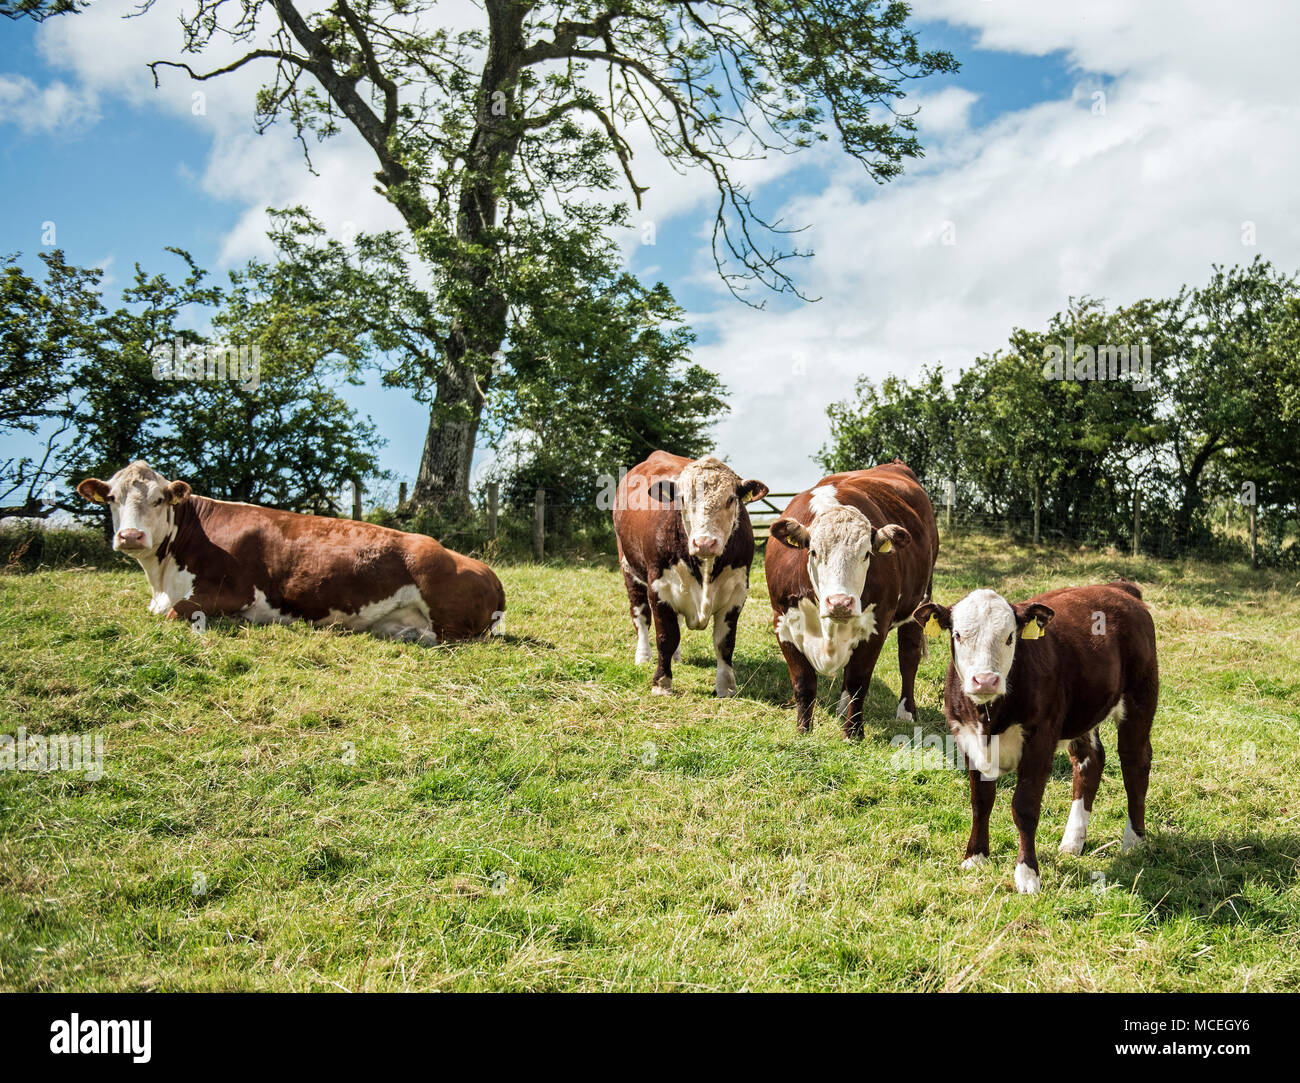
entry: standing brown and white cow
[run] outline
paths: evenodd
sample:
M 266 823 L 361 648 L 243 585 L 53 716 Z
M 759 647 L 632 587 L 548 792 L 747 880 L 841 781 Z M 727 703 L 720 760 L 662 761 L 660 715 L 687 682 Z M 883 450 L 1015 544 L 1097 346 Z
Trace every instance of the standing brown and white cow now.
M 501 582 L 487 565 L 444 548 L 432 537 L 401 532 L 365 522 L 325 518 L 196 496 L 184 481 L 168 481 L 141 460 L 118 471 L 108 482 L 89 477 L 76 487 L 80 496 L 111 508 L 114 548 L 141 563 L 152 594 L 151 613 L 189 620 L 196 614 L 236 617 L 254 623 L 280 623 L 302 618 L 320 625 L 336 624 L 381 636 L 430 644 L 503 631 L 505 600 Z
M 931 621 L 950 636 L 951 657 L 944 688 L 944 711 L 968 767 L 973 823 L 962 867 L 982 865 L 989 856 L 989 821 L 1000 773 L 1018 771 L 1011 812 L 1021 840 L 1014 875 L 1020 893 L 1037 893 L 1041 884 L 1035 842 L 1043 795 L 1059 743 L 1066 743 L 1073 768 L 1073 803 L 1060 848 L 1063 853 L 1081 854 L 1105 759 L 1097 727 L 1109 717 L 1117 721 L 1119 758 L 1128 801 L 1128 820 L 1120 847 L 1129 850 L 1145 836 L 1145 803 L 1152 753 L 1150 734 L 1159 688 L 1154 623 L 1136 584 L 1122 580 L 1108 584 L 1056 589 L 1014 606 L 993 590 L 977 590 L 950 608 L 930 602 L 913 615 L 918 627 Z
M 767 486 L 757 480 L 743 480 L 717 457 L 709 456 L 694 461 L 659 450 L 628 472 L 619 482 L 613 516 L 619 556 L 638 639 L 635 658 L 639 665 L 650 661 L 649 627 L 653 619 L 658 658 L 652 681 L 652 692 L 665 695 L 672 692 L 672 662 L 679 659 L 680 621 L 693 631 L 705 628 L 712 617 L 717 664 L 715 694 L 721 698 L 735 695 L 736 683 L 732 662 L 739 615 L 747 596 L 754 545 L 753 530 L 744 504 L 767 495 Z
M 833 474 L 794 498 L 772 527 L 765 562 L 774 626 L 794 686 L 798 730 L 811 731 L 818 674 L 832 678 L 844 670 L 844 687 L 840 702 L 845 738 L 861 738 L 863 730 L 862 712 L 876 662 L 890 629 L 897 628 L 902 689 L 896 716 L 907 721 L 915 716 L 914 683 L 925 640 L 910 618 L 915 608 L 929 598 L 939 541 L 932 504 L 913 472 L 899 460 L 867 470 Z

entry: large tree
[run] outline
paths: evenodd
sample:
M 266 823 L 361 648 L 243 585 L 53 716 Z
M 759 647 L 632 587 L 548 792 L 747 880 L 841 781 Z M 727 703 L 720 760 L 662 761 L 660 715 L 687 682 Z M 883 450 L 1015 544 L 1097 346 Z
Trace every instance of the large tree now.
M 922 51 L 908 25 L 908 5 L 880 0 L 699 2 L 692 0 L 610 0 L 546 3 L 529 0 L 484 0 L 481 8 L 446 10 L 434 0 L 337 0 L 318 12 L 292 0 L 198 0 L 183 21 L 183 52 L 192 58 L 233 40 L 244 52 L 206 65 L 190 59 L 161 59 L 153 65 L 155 77 L 170 66 L 207 81 L 256 63 L 267 67 L 267 82 L 256 103 L 259 130 L 285 117 L 308 152 L 308 135 L 326 139 L 348 126 L 364 140 L 377 162 L 377 188 L 401 215 L 436 285 L 439 308 L 418 331 L 426 341 L 415 353 L 428 359 L 413 382 L 432 389 L 432 413 L 413 497 L 422 503 L 466 496 L 471 460 L 497 357 L 512 331 L 511 268 L 541 256 L 554 221 L 597 234 L 631 224 L 626 200 L 642 201 L 632 146 L 640 141 L 680 170 L 697 169 L 715 189 L 714 254 L 724 281 L 740 296 L 754 286 L 797 292 L 786 261 L 798 253 L 783 228 L 765 220 L 736 176 L 736 163 L 771 153 L 792 153 L 833 138 L 880 183 L 921 153 L 912 118 L 898 107 L 908 80 L 956 68 L 949 53 Z M 475 19 L 470 29 L 450 29 L 449 20 Z

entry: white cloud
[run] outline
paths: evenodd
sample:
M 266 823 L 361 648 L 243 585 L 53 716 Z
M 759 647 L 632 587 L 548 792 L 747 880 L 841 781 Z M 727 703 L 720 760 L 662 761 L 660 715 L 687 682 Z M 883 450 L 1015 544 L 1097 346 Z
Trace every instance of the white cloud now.
M 1090 4 L 1085 11 L 1063 5 L 925 0 L 915 6 L 920 17 L 946 16 L 977 29 L 980 45 L 1038 55 L 1062 50 L 1080 73 L 1071 96 L 1003 115 L 977 131 L 963 126 L 968 103 L 951 97 L 934 139 L 923 129 L 927 162 L 882 190 L 842 163 L 829 174 L 822 190 L 798 195 L 783 210 L 785 219 L 812 224 L 806 238 L 817 255 L 803 266 L 800 281 L 821 303 L 760 314 L 723 304 L 693 321 L 718 333 L 716 342 L 698 351 L 699 360 L 720 372 L 733 391 L 731 415 L 719 426 L 719 448 L 745 476 L 759 476 L 775 489 L 802 489 L 818 479 L 810 457 L 827 439 L 826 403 L 849 396 L 857 375 L 909 374 L 935 360 L 952 369 L 1004 344 L 1014 325 L 1040 325 L 1073 295 L 1091 294 L 1118 304 L 1206 280 L 1212 262 L 1246 262 L 1259 252 L 1286 269 L 1300 268 L 1300 225 L 1292 212 L 1300 152 L 1294 137 L 1300 116 L 1287 57 L 1300 48 L 1300 25 L 1284 5 L 1251 5 L 1249 13 L 1227 19 L 1218 6 Z M 1242 245 L 1242 223 L 1255 222 L 1259 247 Z M 1104 115 L 1094 113 L 1092 93 L 1105 87 Z
M 978 95 L 962 87 L 948 86 L 932 94 L 913 94 L 908 97 L 905 107 L 917 110 L 916 124 L 923 137 L 933 134 L 948 136 L 964 130 L 968 127 L 970 109 L 978 99 Z
M 98 119 L 98 106 L 95 94 L 70 86 L 61 80 L 55 80 L 41 87 L 25 76 L 13 74 L 0 74 L 0 123 L 14 124 L 26 134 L 61 132 L 72 133 L 90 126 Z

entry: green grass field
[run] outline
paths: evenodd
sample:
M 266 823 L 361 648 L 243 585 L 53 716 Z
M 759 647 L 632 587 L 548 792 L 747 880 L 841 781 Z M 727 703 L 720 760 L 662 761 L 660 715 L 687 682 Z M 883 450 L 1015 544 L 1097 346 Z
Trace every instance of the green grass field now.
M 889 738 L 912 728 L 893 719 L 899 678 L 892 637 L 872 685 L 864 742 L 846 744 L 831 712 L 839 687 L 823 680 L 816 732 L 796 735 L 788 677 L 773 638 L 760 558 L 737 646 L 738 699 L 714 701 L 710 636 L 688 632 L 674 698 L 650 696 L 647 670 L 631 663 L 634 639 L 620 577 L 612 566 L 504 566 L 509 634 L 506 639 L 432 650 L 345 633 L 217 622 L 203 634 L 147 614 L 147 584 L 136 568 L 0 575 L 0 732 L 102 735 L 104 777 L 0 770 L 0 989 L 685 990 L 1272 990 L 1300 988 L 1300 586 L 1292 575 L 963 541 L 942 551 L 935 597 L 950 603 L 974 586 L 993 585 L 1015 600 L 1049 587 L 1128 575 L 1142 583 L 1159 631 L 1162 680 L 1145 847 L 1119 855 L 1125 809 L 1112 728 L 1102 729 L 1110 756 L 1083 857 L 1055 853 L 1070 801 L 1068 760 L 1059 755 L 1038 835 L 1044 894 L 1015 895 L 1008 777 L 1000 782 L 990 865 L 967 873 L 958 868 L 969 825 L 965 775 L 949 769 L 899 770 Z M 948 647 L 940 641 L 922 666 L 917 690 L 925 732 L 945 733 L 938 695 Z

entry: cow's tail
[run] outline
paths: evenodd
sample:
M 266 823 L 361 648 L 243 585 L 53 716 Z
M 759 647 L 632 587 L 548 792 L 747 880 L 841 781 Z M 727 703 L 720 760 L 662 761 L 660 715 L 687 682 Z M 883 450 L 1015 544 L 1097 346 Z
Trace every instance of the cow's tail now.
M 1139 600 L 1143 600 L 1143 596 L 1141 590 L 1138 585 L 1130 580 L 1120 577 L 1118 577 L 1112 581 L 1111 585 L 1123 590 Z

